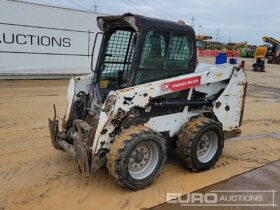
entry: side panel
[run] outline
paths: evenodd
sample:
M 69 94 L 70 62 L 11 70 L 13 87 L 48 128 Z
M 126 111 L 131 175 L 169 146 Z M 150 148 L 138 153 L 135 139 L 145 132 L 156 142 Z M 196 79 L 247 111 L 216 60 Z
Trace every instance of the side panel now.
M 218 119 L 223 125 L 223 130 L 227 132 L 235 131 L 236 130 L 241 126 L 243 114 L 245 98 L 246 91 L 247 85 L 247 81 L 245 72 L 241 69 L 239 71 L 235 70 L 229 83 L 224 91 L 219 98 L 215 102 L 213 110 L 215 114 Z
M 183 125 L 190 120 L 191 117 L 194 116 L 199 115 L 199 113 L 191 112 L 189 112 L 187 107 L 186 106 L 183 112 L 166 115 L 150 118 L 148 122 L 144 124 L 146 126 L 151 128 L 152 129 L 157 131 L 158 132 L 168 132 L 170 137 L 172 137 L 178 133 Z
M 76 77 L 71 78 L 70 82 L 69 82 L 67 98 L 67 107 L 64 120 L 67 121 L 74 101 L 75 101 L 75 96 L 81 91 L 86 93 L 87 95 L 93 82 L 93 77 L 92 73 L 91 75 Z
M 229 79 L 231 77 L 234 66 L 232 65 L 226 65 L 217 67 L 210 66 L 205 66 L 197 73 L 189 74 L 164 80 L 162 80 L 133 87 L 111 92 L 108 96 L 105 102 L 103 106 L 95 136 L 92 149 L 93 155 L 97 153 L 100 148 L 108 148 L 112 139 L 109 134 L 113 132 L 115 128 L 129 110 L 135 106 L 143 108 L 149 113 L 149 105 L 150 99 L 159 96 L 182 90 L 191 88 L 210 83 L 217 82 Z M 173 135 L 178 131 L 178 127 L 182 125 L 182 123 L 187 121 L 190 116 L 186 109 L 184 112 L 179 114 L 183 115 L 182 117 L 177 114 L 163 117 L 164 119 L 160 117 L 151 118 L 147 125 L 152 126 L 157 131 L 162 131 L 168 127 L 171 135 Z M 161 122 L 163 120 L 167 121 L 173 117 L 179 119 L 177 126 L 171 127 L 167 124 Z M 110 106 L 110 110 L 106 109 Z M 107 99 L 112 98 L 111 100 L 107 100 Z

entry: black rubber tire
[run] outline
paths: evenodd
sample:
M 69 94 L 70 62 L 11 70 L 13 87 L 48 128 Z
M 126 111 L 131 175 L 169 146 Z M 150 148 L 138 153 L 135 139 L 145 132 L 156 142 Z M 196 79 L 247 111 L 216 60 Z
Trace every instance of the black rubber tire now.
M 181 131 L 178 138 L 176 151 L 183 163 L 186 168 L 191 171 L 203 171 L 208 169 L 215 165 L 219 158 L 222 152 L 224 145 L 224 133 L 220 124 L 213 120 L 203 117 L 198 117 L 193 119 L 182 127 Z M 201 137 L 208 131 L 214 131 L 218 138 L 218 147 L 216 153 L 210 161 L 204 163 L 199 161 L 197 154 L 197 146 Z
M 137 190 L 145 188 L 153 183 L 154 180 L 160 176 L 160 172 L 164 165 L 166 160 L 167 153 L 166 140 L 162 136 L 162 135 L 146 127 L 142 126 L 133 126 L 124 130 L 117 136 L 111 146 L 108 154 L 107 155 L 107 167 L 111 176 L 114 177 L 115 181 L 122 186 L 130 190 Z M 142 179 L 136 179 L 131 176 L 128 169 L 128 165 L 129 157 L 130 153 L 136 145 L 146 141 L 153 141 L 157 148 L 159 156 L 157 164 L 154 170 L 149 176 Z

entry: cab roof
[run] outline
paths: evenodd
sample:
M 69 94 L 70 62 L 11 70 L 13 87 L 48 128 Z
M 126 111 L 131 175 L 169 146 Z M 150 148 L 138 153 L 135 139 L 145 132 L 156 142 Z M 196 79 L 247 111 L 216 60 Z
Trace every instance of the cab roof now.
M 122 27 L 131 27 L 137 32 L 142 31 L 142 30 L 154 27 L 163 27 L 167 28 L 174 29 L 184 32 L 189 31 L 193 31 L 192 27 L 186 24 L 182 25 L 175 22 L 158 19 L 143 16 L 135 14 L 127 13 L 126 13 L 122 15 L 104 16 L 99 16 L 97 19 L 97 24 L 101 31 L 105 31 L 108 27 L 112 25 Z

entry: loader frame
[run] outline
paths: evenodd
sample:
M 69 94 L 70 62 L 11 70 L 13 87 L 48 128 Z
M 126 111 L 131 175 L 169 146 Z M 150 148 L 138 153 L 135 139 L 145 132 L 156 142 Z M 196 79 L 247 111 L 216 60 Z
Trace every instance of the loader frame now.
M 59 122 L 56 118 L 56 110 L 53 119 L 49 119 L 49 125 L 52 143 L 56 148 L 67 152 L 76 158 L 81 172 L 85 175 L 89 175 L 91 171 L 95 171 L 106 162 L 106 156 L 115 138 L 122 130 L 131 126 L 143 125 L 169 139 L 175 139 L 182 127 L 194 117 L 204 116 L 218 122 L 226 135 L 232 137 L 240 134 L 240 127 L 242 120 L 247 82 L 243 69 L 238 66 L 229 64 L 217 65 L 200 64 L 196 68 L 195 37 L 193 29 L 189 26 L 176 24 L 171 22 L 158 20 L 130 14 L 119 16 L 99 17 L 98 22 L 99 28 L 104 31 L 104 35 L 96 67 L 93 74 L 85 76 L 72 78 L 69 83 L 68 94 L 68 104 L 65 116 L 62 123 L 62 130 L 59 129 Z M 150 82 L 136 82 L 136 75 L 139 68 L 145 38 L 151 29 L 183 34 L 189 37 L 191 41 L 192 53 L 188 62 L 179 75 L 169 76 L 163 79 L 155 79 Z M 99 78 L 105 67 L 104 60 L 108 54 L 106 50 L 111 31 L 117 28 L 125 28 L 129 31 L 134 31 L 137 37 L 134 43 L 134 54 L 130 53 L 131 49 L 127 48 L 123 68 L 129 70 L 126 83 L 119 82 L 118 87 L 105 92 L 101 90 L 101 86 L 106 87 L 106 82 Z M 84 118 L 87 112 L 94 113 L 94 117 L 89 119 L 93 122 L 89 125 Z M 166 97 L 177 93 L 184 96 L 172 98 Z M 128 41 L 129 45 L 133 40 L 133 34 Z M 127 60 L 129 54 L 132 56 L 131 61 Z M 75 106 L 80 108 L 75 111 Z

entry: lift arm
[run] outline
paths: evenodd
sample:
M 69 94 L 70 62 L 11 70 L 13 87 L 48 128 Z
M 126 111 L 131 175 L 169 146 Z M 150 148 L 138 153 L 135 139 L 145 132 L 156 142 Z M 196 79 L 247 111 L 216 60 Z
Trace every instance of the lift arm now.
M 279 45 L 280 43 L 279 41 L 271 37 L 263 37 L 262 40 L 263 38 L 263 42 L 271 44 L 274 46 Z

